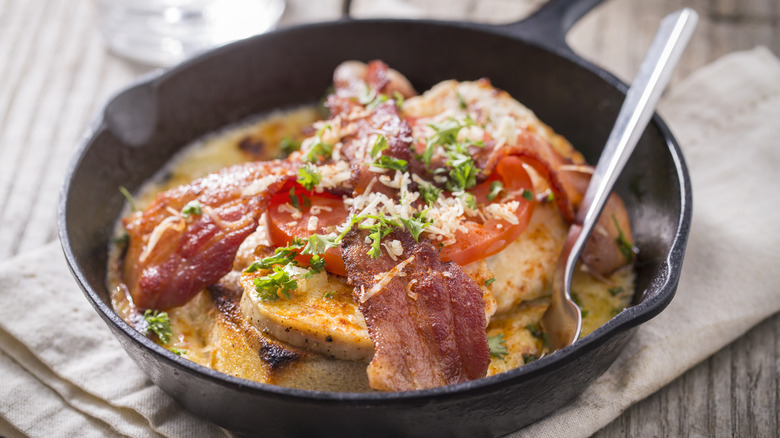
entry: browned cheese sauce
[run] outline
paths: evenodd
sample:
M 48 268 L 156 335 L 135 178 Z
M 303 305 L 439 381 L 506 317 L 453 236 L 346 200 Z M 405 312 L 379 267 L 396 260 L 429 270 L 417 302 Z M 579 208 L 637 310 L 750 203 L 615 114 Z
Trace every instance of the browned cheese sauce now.
M 245 245 L 239 252 L 234 271 L 217 284 L 209 287 L 183 306 L 168 309 L 173 335 L 166 347 L 194 362 L 230 375 L 255 381 L 305 389 L 357 392 L 370 391 L 365 371 L 373 348 L 345 278 L 326 273 L 318 274 L 300 284 L 290 298 L 266 303 L 236 287 L 240 272 L 262 246 Z M 520 237 L 501 252 L 463 268 L 471 277 L 495 298 L 494 312 L 486 329 L 492 352 L 488 376 L 525 365 L 543 355 L 545 338 L 538 323 L 548 304 L 552 271 L 566 235 L 567 226 L 554 204 L 538 203 L 529 225 Z M 312 131 L 312 124 L 321 117 L 316 108 L 312 106 L 275 112 L 207 136 L 187 148 L 134 196 L 135 208 L 144 209 L 158 193 L 233 164 L 255 160 L 268 160 L 281 156 L 280 143 L 288 139 L 299 142 Z M 634 270 L 629 267 L 616 272 L 608 278 L 595 278 L 582 268 L 575 272 L 572 294 L 582 309 L 583 325 L 581 336 L 587 336 L 629 305 L 633 295 Z M 125 321 L 142 329 L 143 316 L 135 307 L 120 279 L 123 247 L 113 243 L 110 254 L 108 283 L 114 308 Z M 277 339 L 290 339 L 297 347 Z M 117 227 L 117 236 L 123 232 L 120 223 Z

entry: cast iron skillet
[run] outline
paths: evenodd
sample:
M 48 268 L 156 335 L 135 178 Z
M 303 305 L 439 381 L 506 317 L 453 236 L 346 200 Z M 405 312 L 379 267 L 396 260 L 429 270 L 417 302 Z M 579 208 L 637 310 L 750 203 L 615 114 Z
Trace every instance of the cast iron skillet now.
M 204 134 L 252 115 L 278 108 L 317 100 L 331 81 L 331 73 L 341 61 L 381 59 L 407 76 L 419 91 L 445 79 L 471 80 L 486 77 L 536 112 L 541 119 L 565 136 L 595 164 L 623 100 L 626 86 L 610 74 L 575 55 L 564 41 L 569 27 L 601 0 L 553 0 L 525 22 L 502 26 L 452 22 L 389 20 L 344 20 L 285 29 L 219 48 L 132 86 L 111 99 L 91 127 L 73 161 L 61 196 L 58 220 L 61 241 L 71 270 L 87 297 L 133 359 L 155 383 L 187 409 L 219 425 L 238 432 L 267 436 L 312 435 L 343 436 L 495 436 L 508 433 L 543 417 L 570 401 L 608 368 L 640 324 L 655 316 L 670 302 L 676 289 L 691 218 L 691 188 L 686 168 L 676 141 L 657 115 L 644 134 L 616 189 L 627 203 L 639 249 L 636 303 L 592 334 L 568 348 L 513 371 L 467 383 L 427 390 L 399 393 L 333 393 L 298 390 L 246 381 L 213 371 L 170 353 L 134 330 L 113 312 L 105 284 L 107 246 L 124 201 L 117 188 L 121 185 L 133 190 L 157 171 L 178 149 Z

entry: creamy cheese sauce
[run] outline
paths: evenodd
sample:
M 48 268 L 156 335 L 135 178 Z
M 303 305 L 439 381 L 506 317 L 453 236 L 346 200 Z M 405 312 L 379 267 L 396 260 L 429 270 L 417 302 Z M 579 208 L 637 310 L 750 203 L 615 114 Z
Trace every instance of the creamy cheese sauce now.
M 335 391 L 369 391 L 364 367 L 370 358 L 371 344 L 359 313 L 344 279 L 324 273 L 304 284 L 291 299 L 262 304 L 245 296 L 241 303 L 242 311 L 229 311 L 219 305 L 220 298 L 206 290 L 184 305 L 169 310 L 173 335 L 167 347 L 200 364 L 229 374 L 251 380 L 301 388 Z M 498 345 L 491 357 L 488 375 L 504 372 L 539 358 L 544 352 L 544 335 L 539 329 L 539 321 L 548 303 L 550 277 L 566 233 L 566 226 L 553 204 L 537 206 L 529 226 L 519 238 L 500 253 L 465 267 L 465 271 L 481 286 L 491 274 L 495 279 L 486 290 L 486 296 L 497 303 L 485 313 L 492 315 L 487 331 L 491 344 Z M 153 199 L 155 194 L 230 165 L 252 160 L 268 160 L 280 156 L 279 144 L 286 138 L 300 142 L 320 116 L 314 107 L 302 107 L 257 118 L 206 137 L 188 147 L 134 196 L 135 207 L 143 210 Z M 596 279 L 580 268 L 574 275 L 573 293 L 583 312 L 583 336 L 588 335 L 630 304 L 633 294 L 634 271 L 627 267 L 604 279 Z M 108 283 L 112 292 L 112 304 L 121 317 L 140 330 L 144 329 L 143 317 L 134 307 L 126 289 L 120 282 L 122 246 L 115 244 L 111 247 Z M 333 333 L 310 334 L 304 327 L 303 313 L 322 320 L 325 327 L 339 320 L 343 322 L 337 329 L 342 343 L 362 342 L 360 349 L 369 348 L 369 354 L 353 354 L 305 347 L 333 342 Z M 290 331 L 294 337 L 289 338 L 297 347 L 276 341 L 274 337 L 284 338 Z M 281 327 L 285 333 L 262 327 L 270 320 L 277 329 Z M 278 305 L 278 313 L 268 312 L 263 308 Z M 528 287 L 520 295 L 512 288 Z M 121 236 L 123 229 L 118 223 L 116 235 Z M 252 248 L 240 258 L 252 257 Z M 340 361 L 332 356 L 354 359 Z M 327 355 L 315 352 L 337 352 Z M 284 318 L 292 318 L 288 325 Z

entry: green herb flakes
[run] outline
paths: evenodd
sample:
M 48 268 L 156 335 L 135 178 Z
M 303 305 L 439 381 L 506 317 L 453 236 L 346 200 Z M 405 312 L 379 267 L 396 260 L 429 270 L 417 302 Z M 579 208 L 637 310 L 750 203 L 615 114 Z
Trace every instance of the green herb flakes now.
M 621 253 L 629 263 L 632 261 L 635 255 L 634 247 L 632 243 L 627 239 L 618 223 L 616 216 L 613 213 L 612 219 L 618 231 L 618 236 L 616 239 L 616 243 Z
M 487 201 L 492 201 L 499 197 L 502 197 L 506 195 L 506 192 L 503 185 L 501 181 L 496 180 L 491 183 L 490 187 L 490 191 L 487 196 Z
M 506 341 L 505 337 L 502 332 L 492 336 L 488 336 L 487 339 L 491 357 L 495 357 L 501 359 L 505 358 L 508 354 L 508 350 L 506 346 Z
M 298 173 L 297 182 L 301 185 L 308 190 L 312 190 L 316 185 L 320 183 L 322 176 L 318 172 L 316 167 L 311 165 L 304 165 L 298 169 Z
M 202 206 L 198 200 L 193 200 L 188 203 L 183 207 L 181 211 L 182 215 L 185 219 L 189 218 L 191 216 L 198 216 L 202 215 Z
M 151 332 L 155 333 L 160 341 L 164 344 L 168 344 L 171 340 L 172 332 L 169 315 L 165 312 L 147 309 L 144 314 L 144 319 L 147 323 L 147 335 Z
M 128 203 L 130 207 L 131 211 L 136 211 L 137 209 L 132 195 L 129 190 L 124 187 L 125 186 L 120 186 L 118 190 L 119 190 L 122 195 L 124 196 Z

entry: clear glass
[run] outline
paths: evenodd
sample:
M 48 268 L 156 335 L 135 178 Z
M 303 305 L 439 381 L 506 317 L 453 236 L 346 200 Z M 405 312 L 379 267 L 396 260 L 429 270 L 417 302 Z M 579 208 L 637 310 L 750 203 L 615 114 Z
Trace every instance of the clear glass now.
M 142 63 L 159 66 L 169 66 L 207 49 L 271 30 L 276 26 L 285 8 L 285 0 L 97 0 L 97 4 L 101 30 L 110 48 L 117 54 Z

